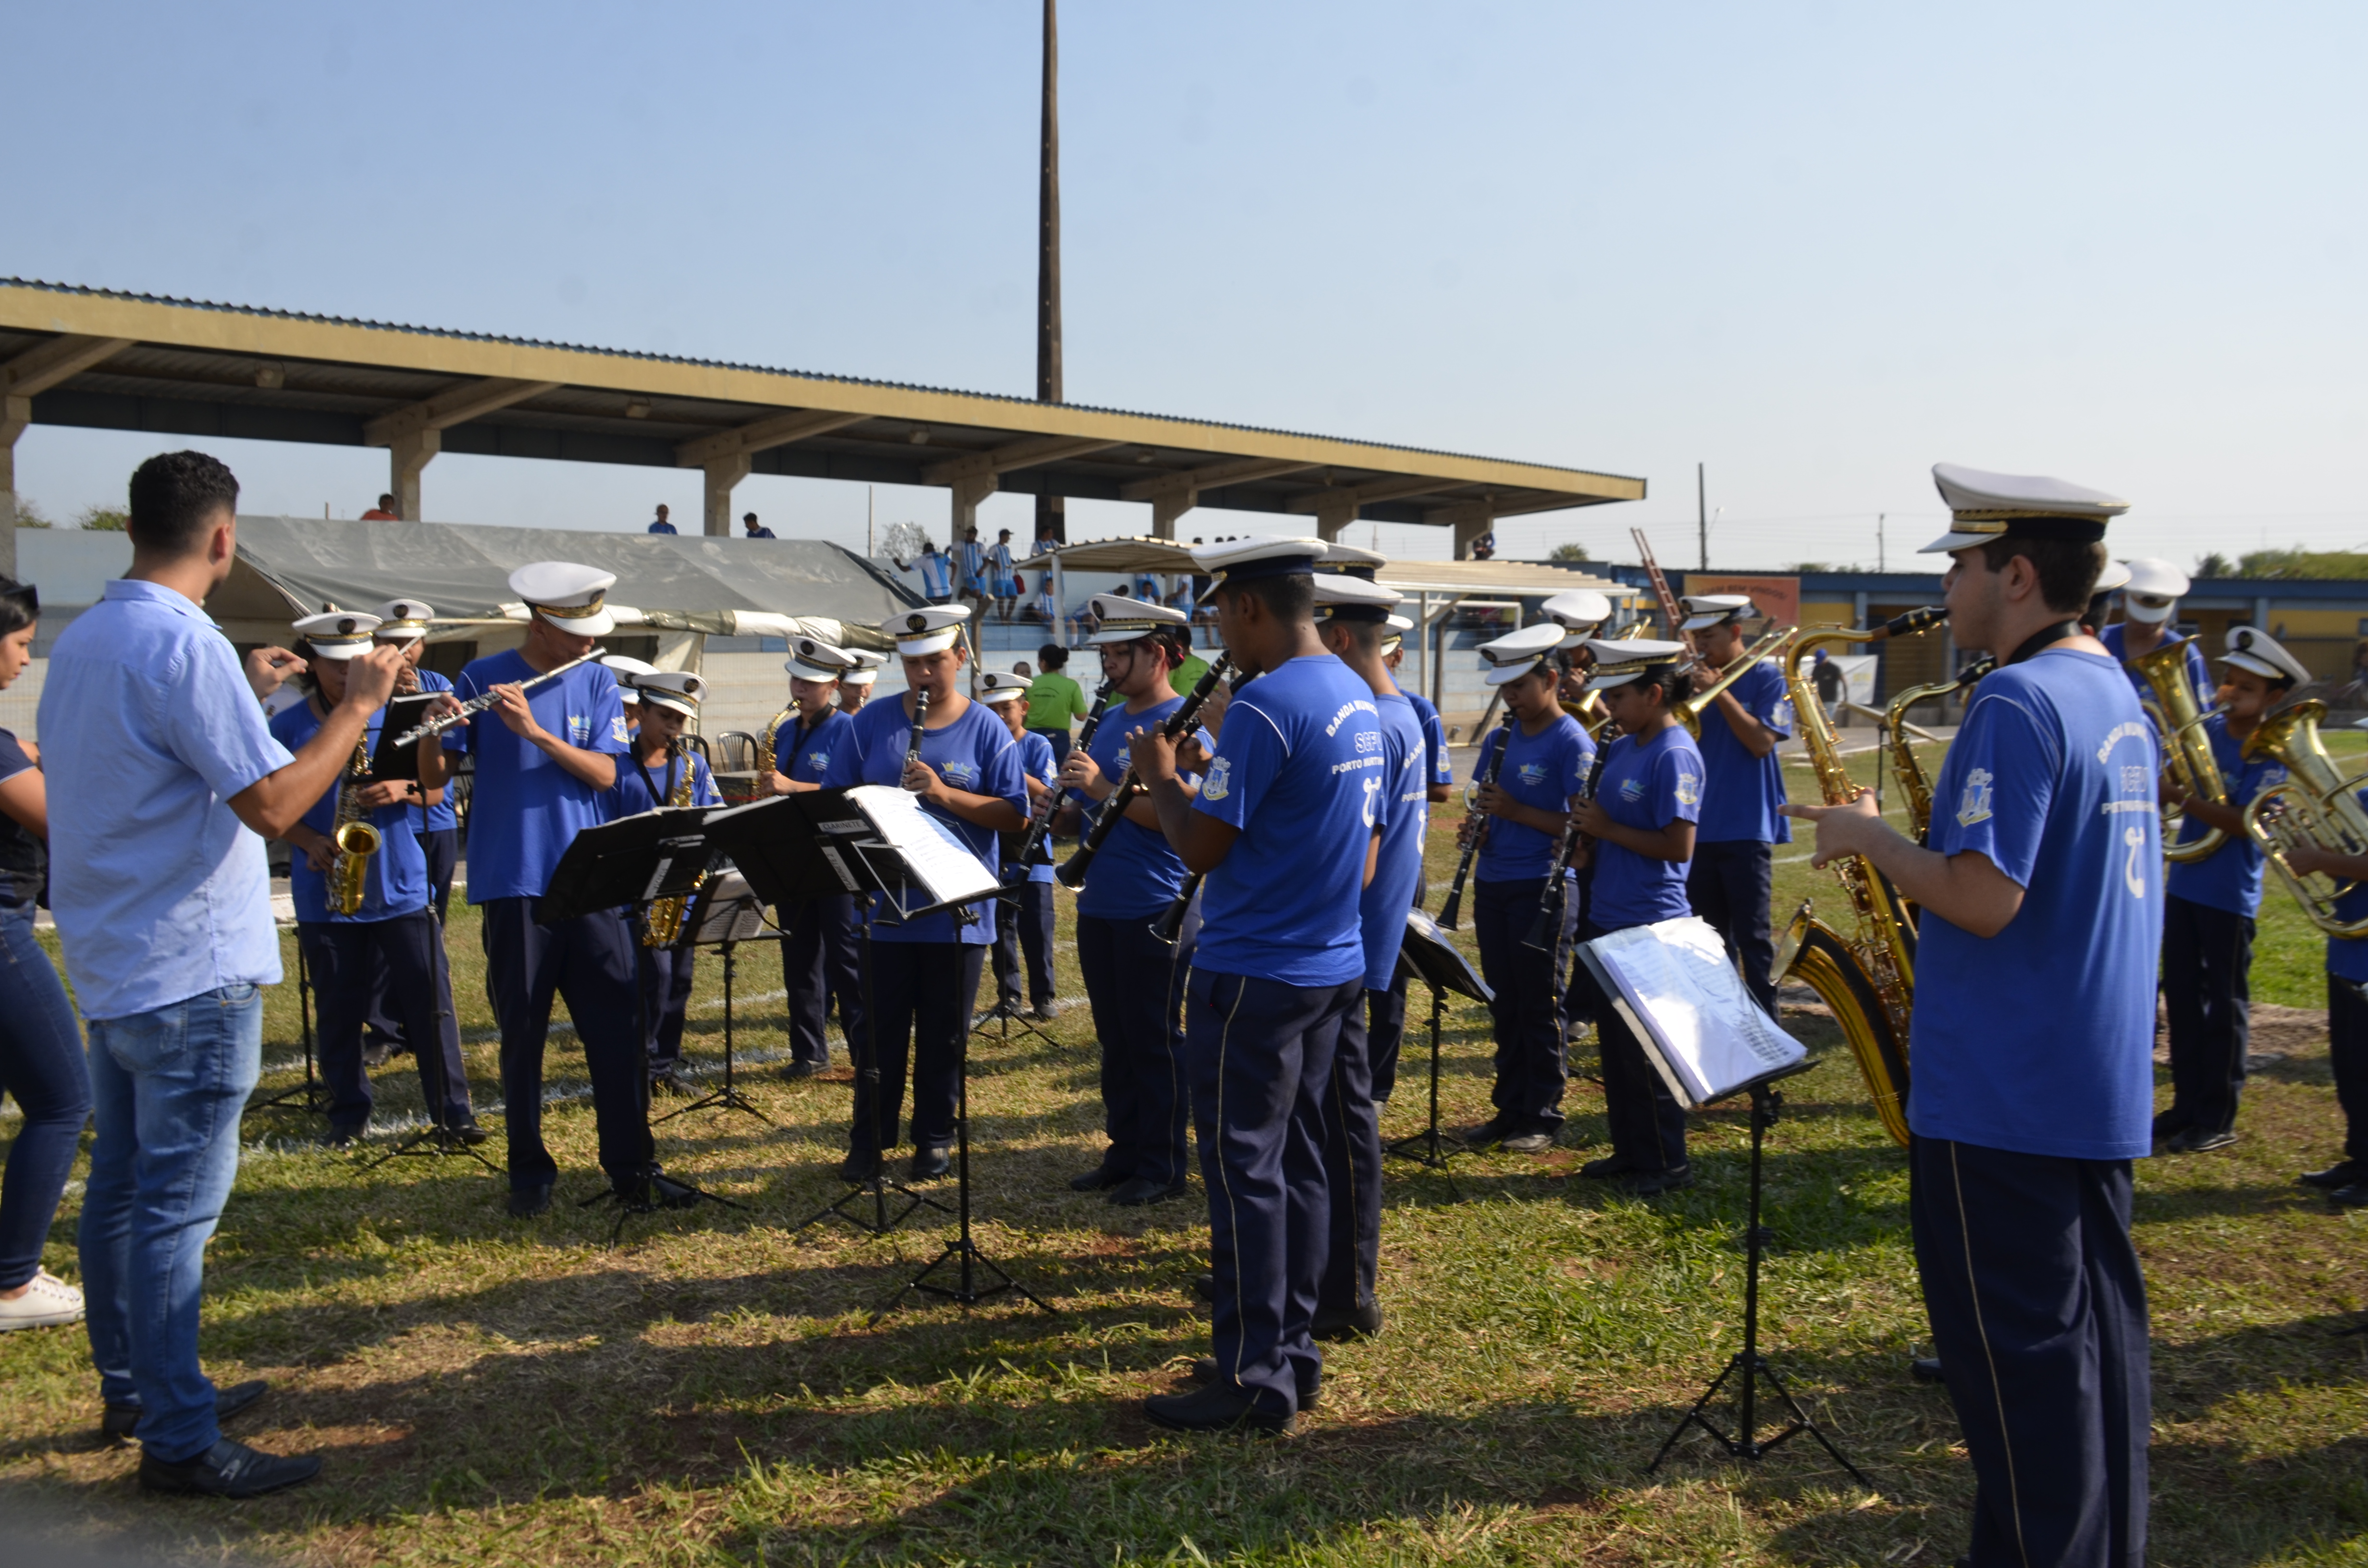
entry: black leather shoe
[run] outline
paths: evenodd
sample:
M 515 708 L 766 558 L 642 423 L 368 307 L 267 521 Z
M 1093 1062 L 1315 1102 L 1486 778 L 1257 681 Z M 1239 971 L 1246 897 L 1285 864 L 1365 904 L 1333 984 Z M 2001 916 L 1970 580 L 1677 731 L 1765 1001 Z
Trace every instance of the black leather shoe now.
M 269 1384 L 264 1380 L 253 1380 L 225 1388 L 217 1387 L 215 1398 L 215 1418 L 218 1424 L 226 1423 L 256 1403 L 268 1389 Z M 138 1405 L 108 1405 L 102 1412 L 101 1441 L 113 1445 L 124 1445 L 131 1440 L 143 1410 Z
M 838 1177 L 844 1182 L 854 1185 L 868 1184 L 882 1169 L 882 1158 L 875 1151 L 856 1150 L 848 1153 L 838 1169 Z
M 1505 1135 L 1499 1142 L 1503 1152 L 1520 1153 L 1542 1153 L 1554 1145 L 1554 1134 L 1543 1131 L 1531 1130 Z
M 1580 1166 L 1578 1173 L 1581 1176 L 1592 1179 L 1607 1179 L 1630 1174 L 1636 1169 L 1634 1161 L 1625 1155 L 1615 1154 L 1588 1162 Z
M 1144 1401 L 1144 1414 L 1155 1424 L 1175 1430 L 1192 1432 L 1242 1431 L 1260 1435 L 1283 1435 L 1292 1431 L 1295 1417 L 1262 1411 L 1251 1398 L 1227 1384 L 1206 1384 L 1186 1393 L 1154 1395 Z
M 383 1043 L 372 1043 L 365 1046 L 361 1057 L 362 1064 L 367 1071 L 374 1072 L 384 1068 L 393 1054 L 392 1047 Z
M 694 1187 L 669 1178 L 654 1169 L 638 1181 L 615 1189 L 630 1203 L 639 1203 L 654 1209 L 682 1210 L 695 1207 L 701 1199 L 701 1194 Z
M 1163 1201 L 1184 1194 L 1187 1189 L 1185 1182 L 1165 1183 L 1144 1176 L 1134 1176 L 1110 1192 L 1107 1199 L 1110 1205 L 1120 1207 L 1141 1207 Z
M 1190 1381 L 1206 1385 L 1223 1383 L 1215 1356 L 1203 1356 L 1195 1359 L 1188 1374 Z M 1315 1409 L 1320 1402 L 1320 1387 L 1303 1384 L 1296 1391 L 1297 1408 L 1303 1413 Z
M 2328 1195 L 2331 1202 L 2340 1207 L 2351 1208 L 2368 1207 L 2368 1180 L 2360 1180 L 2332 1191 Z
M 1506 1118 L 1497 1115 L 1484 1122 L 1460 1131 L 1456 1135 L 1467 1147 L 1476 1151 L 1491 1146 L 1516 1129 Z
M 1924 1383 L 1939 1383 L 1944 1381 L 1942 1363 L 1938 1357 L 1912 1358 L 1910 1365 L 1911 1375 L 1915 1381 Z
M 946 1148 L 923 1145 L 916 1148 L 911 1159 L 909 1169 L 910 1179 L 919 1181 L 938 1179 L 949 1175 L 951 1165 L 951 1151 Z
M 207 1495 L 235 1499 L 256 1497 L 308 1482 L 319 1475 L 322 1461 L 315 1456 L 273 1456 L 227 1438 L 222 1438 L 201 1454 L 180 1463 L 168 1463 L 143 1453 L 139 1472 L 140 1484 L 146 1490 L 170 1494 Z
M 827 1071 L 827 1063 L 806 1061 L 793 1061 L 782 1067 L 781 1075 L 784 1079 L 793 1081 L 814 1077 Z
M 2368 1177 L 2368 1171 L 2358 1163 L 2345 1160 L 2321 1170 L 2304 1173 L 2295 1177 L 2297 1184 L 2329 1190 L 2339 1189 Z
M 472 1146 L 481 1145 L 488 1141 L 489 1133 L 472 1115 L 449 1124 L 446 1131 L 450 1138 L 461 1143 Z
M 1372 1337 L 1379 1333 L 1383 1324 L 1383 1313 L 1376 1300 L 1369 1298 L 1351 1308 L 1317 1306 L 1311 1325 L 1311 1337 L 1320 1341 L 1334 1341 Z
M 2209 1131 L 2196 1127 L 2191 1127 L 2167 1139 L 2164 1145 L 2168 1153 L 2183 1153 L 2208 1152 L 2232 1146 L 2237 1140 L 2234 1131 Z
M 1068 1184 L 1072 1190 L 1082 1192 L 1100 1191 L 1121 1186 L 1131 1178 L 1129 1174 L 1104 1164 L 1072 1178 Z
M 323 1147 L 333 1150 L 350 1149 L 359 1142 L 366 1134 L 367 1124 L 333 1126 L 323 1133 L 320 1142 Z
M 1201 1301 L 1213 1303 L 1216 1293 L 1216 1283 L 1213 1272 L 1204 1272 L 1196 1276 L 1193 1284 L 1194 1294 Z
M 552 1204 L 552 1183 L 544 1182 L 523 1187 L 513 1187 L 509 1193 L 507 1212 L 510 1217 L 521 1219 L 533 1218 L 548 1212 Z
M 651 1096 L 655 1097 L 660 1094 L 678 1097 L 687 1096 L 689 1090 L 676 1075 L 671 1068 L 663 1071 L 653 1072 L 650 1076 L 649 1085 Z
M 1051 1002 L 1037 1004 L 1030 1010 L 1029 1016 L 1034 1022 L 1048 1023 L 1055 1020 L 1059 1015 L 1057 1005 Z
M 1640 1197 L 1651 1197 L 1691 1187 L 1696 1180 L 1689 1164 L 1656 1172 L 1634 1172 L 1622 1178 L 1621 1185 L 1630 1194 Z

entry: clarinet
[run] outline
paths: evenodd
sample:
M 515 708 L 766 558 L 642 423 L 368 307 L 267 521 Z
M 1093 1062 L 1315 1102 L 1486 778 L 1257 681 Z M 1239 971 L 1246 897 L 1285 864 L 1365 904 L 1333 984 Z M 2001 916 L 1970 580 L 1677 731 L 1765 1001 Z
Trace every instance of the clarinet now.
M 1531 949 L 1551 952 L 1556 949 L 1562 916 L 1566 906 L 1568 881 L 1565 872 L 1579 838 L 1577 810 L 1572 810 L 1554 855 L 1538 914 L 1523 944 Z M 1580 799 L 1583 802 L 1594 800 L 1611 745 L 1609 738 L 1597 750 Z M 1586 877 L 1591 887 L 1592 861 Z M 1582 916 L 1586 901 L 1582 897 Z
M 1013 866 L 1023 872 L 1041 849 L 1064 792 L 1056 786 L 1048 791 L 1033 815 L 1014 857 Z M 1109 702 L 1115 689 L 1114 681 L 1106 681 L 1098 688 L 1093 705 L 1084 722 L 1074 745 L 1074 750 L 1084 751 L 1089 749 Z
M 1462 896 L 1478 848 L 1489 826 L 1484 821 L 1474 833 L 1463 852 L 1439 919 L 1440 926 L 1449 930 L 1457 930 Z M 1492 785 L 1496 782 L 1509 744 L 1512 720 L 1508 717 L 1507 723 L 1499 732 L 1499 740 L 1481 783 Z
M 905 761 L 904 772 L 909 773 L 913 765 L 920 761 L 928 706 L 928 694 L 925 688 L 916 687 L 914 691 L 915 709 Z
M 1164 944 L 1173 947 L 1178 941 L 1187 916 L 1203 879 L 1203 873 L 1190 873 L 1181 887 L 1178 894 L 1160 915 L 1155 917 L 1149 927 L 1152 934 Z M 1233 689 L 1238 691 L 1250 676 L 1234 684 Z
M 1089 864 L 1137 794 L 1144 790 L 1131 765 L 1111 794 L 1107 797 L 1084 832 L 1076 853 L 1056 869 L 1055 878 L 1074 892 L 1083 885 Z M 1230 654 L 1221 654 L 1174 713 L 1161 725 L 1160 733 L 1171 740 L 1188 732 L 1197 722 L 1199 712 L 1233 665 Z

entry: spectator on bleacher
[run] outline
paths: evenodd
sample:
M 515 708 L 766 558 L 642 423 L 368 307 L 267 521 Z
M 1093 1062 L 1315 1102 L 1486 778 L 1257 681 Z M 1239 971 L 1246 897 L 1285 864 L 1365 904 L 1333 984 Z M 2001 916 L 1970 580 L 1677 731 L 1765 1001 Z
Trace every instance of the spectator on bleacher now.
M 1072 739 L 1071 723 L 1083 720 L 1090 706 L 1078 682 L 1063 673 L 1068 657 L 1067 649 L 1056 642 L 1048 642 L 1039 649 L 1039 661 L 1044 673 L 1033 676 L 1027 696 L 1026 729 L 1043 735 L 1053 748 L 1057 763 L 1065 763 Z
M 921 555 L 913 562 L 891 556 L 899 570 L 916 571 L 921 580 L 923 596 L 929 605 L 948 604 L 953 597 L 951 558 L 938 551 L 933 541 L 925 539 Z
M 676 535 L 679 532 L 669 520 L 669 509 L 667 506 L 661 504 L 656 506 L 655 519 L 647 528 L 647 533 L 657 535 Z
M 967 528 L 956 550 L 957 578 L 955 591 L 957 597 L 974 600 L 973 624 L 983 623 L 988 594 L 985 548 L 980 541 L 975 526 Z
M 376 506 L 361 514 L 360 520 L 375 521 L 389 520 L 401 520 L 395 508 L 396 499 L 393 494 L 387 493 L 380 495 Z
M 745 514 L 743 519 L 745 533 L 744 537 L 752 540 L 773 540 L 777 537 L 773 531 L 760 525 L 757 514 L 752 511 Z
M 1012 620 L 1020 591 L 1010 545 L 1011 529 L 999 530 L 996 543 L 987 551 L 985 558 L 991 593 L 1001 619 L 1008 624 Z

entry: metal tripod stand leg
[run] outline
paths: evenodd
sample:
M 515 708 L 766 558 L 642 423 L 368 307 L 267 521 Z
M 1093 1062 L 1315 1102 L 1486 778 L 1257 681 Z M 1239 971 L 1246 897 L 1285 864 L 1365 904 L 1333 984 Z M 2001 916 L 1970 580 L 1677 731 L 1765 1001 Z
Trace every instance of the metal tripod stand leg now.
M 860 1048 L 852 1038 L 847 1041 L 850 1052 L 861 1052 L 855 1064 L 858 1082 L 870 1084 L 875 1118 L 874 1163 L 869 1177 L 795 1225 L 790 1233 L 795 1235 L 825 1220 L 836 1220 L 869 1235 L 885 1235 L 925 1206 L 947 1212 L 942 1204 L 884 1177 L 885 1154 L 875 1133 L 879 1112 L 878 1029 L 873 979 L 871 909 L 866 903 L 860 967 L 864 1018 L 863 1041 Z M 868 1218 L 848 1208 L 868 1196 L 871 1200 L 872 1214 Z M 888 1195 L 892 1191 L 905 1201 L 892 1215 Z
M 309 970 L 301 934 L 298 940 L 298 966 L 301 1033 L 304 1063 L 304 1079 L 301 1084 L 261 1099 L 251 1101 L 245 1109 L 252 1111 L 291 1108 L 302 1114 L 325 1115 L 327 1090 L 317 1075 L 315 1065 L 315 1047 L 310 1003 Z
M 654 1120 L 653 1127 L 695 1111 L 712 1108 L 735 1109 L 750 1114 L 769 1126 L 776 1123 L 736 1089 L 734 1080 L 734 991 L 736 961 L 735 942 L 722 943 L 724 975 L 724 1062 L 722 1085 L 705 1095 Z
M 1443 995 L 1439 987 L 1429 987 L 1431 1002 L 1429 1056 L 1428 1075 L 1429 1121 L 1423 1131 L 1395 1141 L 1385 1146 L 1383 1154 L 1406 1159 L 1423 1167 L 1439 1171 L 1446 1176 L 1452 1190 L 1461 1197 L 1449 1166 L 1453 1156 L 1470 1152 L 1463 1142 L 1441 1129 L 1440 1121 L 1440 1085 Z

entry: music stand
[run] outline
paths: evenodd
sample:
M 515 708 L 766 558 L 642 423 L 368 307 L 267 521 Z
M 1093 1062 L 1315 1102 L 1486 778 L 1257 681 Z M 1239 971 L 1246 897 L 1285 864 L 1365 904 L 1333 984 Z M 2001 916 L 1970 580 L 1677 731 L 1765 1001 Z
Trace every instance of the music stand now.
M 1486 1004 L 1493 1004 L 1493 990 L 1446 938 L 1432 917 L 1419 909 L 1409 910 L 1396 969 L 1398 976 L 1424 981 L 1430 997 L 1429 1085 L 1429 1120 L 1424 1131 L 1391 1142 L 1383 1153 L 1411 1160 L 1425 1167 L 1446 1172 L 1452 1155 L 1470 1152 L 1461 1140 L 1442 1131 L 1440 1122 L 1440 1085 L 1443 998 L 1450 991 Z
M 304 1079 L 299 1085 L 251 1103 L 245 1108 L 256 1111 L 291 1108 L 302 1114 L 326 1115 L 328 1092 L 315 1071 L 315 1048 L 310 1005 L 309 970 L 300 935 L 298 946 L 298 969 L 301 1037 L 304 1065 Z
M 723 1084 L 706 1095 L 654 1120 L 653 1126 L 691 1112 L 710 1108 L 738 1109 L 772 1126 L 772 1120 L 736 1089 L 734 1079 L 734 1000 L 737 943 L 760 936 L 765 925 L 762 908 L 745 878 L 735 869 L 714 870 L 701 884 L 687 908 L 677 949 L 687 950 L 702 946 L 721 947 L 723 968 L 724 1001 L 724 1059 Z
M 393 1145 L 360 1165 L 360 1174 L 367 1174 L 399 1157 L 442 1157 L 458 1154 L 472 1158 L 497 1176 L 507 1174 L 479 1149 L 445 1125 L 443 1105 L 431 1099 L 427 1108 L 429 1125 L 402 1137 Z M 442 922 L 435 917 L 432 899 L 427 910 L 436 933 L 432 957 L 442 980 L 441 989 L 446 1006 L 453 1006 Z M 423 1044 L 414 1049 L 416 1068 L 427 1062 L 431 1050 L 440 1051 L 440 1041 L 437 1048 Z M 427 1073 L 420 1073 L 423 1099 L 429 1099 Z
M 550 925 L 607 910 L 631 907 L 640 926 L 652 902 L 692 893 L 713 857 L 701 824 L 710 807 L 661 807 L 579 831 L 564 853 L 534 913 L 538 924 Z M 630 1216 L 655 1211 L 644 1180 L 630 1197 L 612 1187 L 583 1201 L 581 1208 L 613 1199 L 620 1206 L 612 1246 Z M 634 980 L 637 1054 L 647 1040 L 647 1020 L 638 975 Z M 668 1177 L 700 1199 L 736 1209 L 741 1206 L 678 1177 Z

